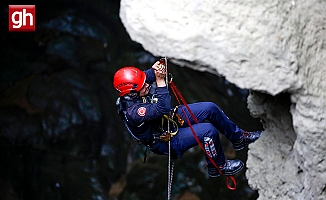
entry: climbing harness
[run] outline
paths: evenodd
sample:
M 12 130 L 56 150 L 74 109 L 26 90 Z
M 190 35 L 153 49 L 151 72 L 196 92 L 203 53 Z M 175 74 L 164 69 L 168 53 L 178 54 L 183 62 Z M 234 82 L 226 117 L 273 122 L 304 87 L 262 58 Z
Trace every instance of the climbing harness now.
M 172 111 L 170 111 L 169 115 L 165 114 L 164 114 L 162 118 L 161 131 L 165 134 L 162 134 L 159 136 L 162 141 L 166 142 L 170 141 L 172 137 L 176 135 L 178 133 L 178 129 L 179 125 L 182 126 L 184 122 L 182 118 L 179 114 L 175 113 L 178 107 L 177 105 Z M 165 127 L 169 127 L 169 130 L 164 130 Z
M 178 126 L 183 124 L 183 120 L 180 115 L 176 113 L 178 107 L 177 106 L 167 114 L 163 115 L 161 119 L 161 127 L 153 133 L 153 137 L 148 140 L 141 139 L 136 136 L 132 131 L 130 127 L 129 122 L 133 127 L 142 128 L 145 124 L 144 122 L 140 124 L 134 124 L 127 119 L 126 112 L 126 108 L 138 103 L 145 103 L 147 102 L 156 103 L 157 99 L 155 95 L 156 85 L 154 82 L 150 87 L 150 91 L 148 97 L 149 98 L 144 97 L 138 98 L 133 98 L 129 96 L 119 97 L 117 99 L 116 104 L 118 107 L 118 113 L 120 116 L 126 129 L 131 136 L 136 139 L 139 145 L 144 145 L 146 149 L 145 148 L 143 161 L 145 164 L 147 156 L 147 152 L 155 143 L 159 141 L 168 142 L 170 141 L 172 137 L 176 135 L 178 131 Z

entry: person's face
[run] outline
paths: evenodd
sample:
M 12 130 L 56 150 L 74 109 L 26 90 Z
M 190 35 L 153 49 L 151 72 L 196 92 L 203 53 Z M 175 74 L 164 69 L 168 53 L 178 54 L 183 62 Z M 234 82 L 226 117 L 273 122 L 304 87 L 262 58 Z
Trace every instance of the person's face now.
M 140 97 L 145 96 L 149 93 L 149 84 L 148 83 L 144 83 L 144 84 L 140 91 L 139 92 L 139 96 L 142 96 Z

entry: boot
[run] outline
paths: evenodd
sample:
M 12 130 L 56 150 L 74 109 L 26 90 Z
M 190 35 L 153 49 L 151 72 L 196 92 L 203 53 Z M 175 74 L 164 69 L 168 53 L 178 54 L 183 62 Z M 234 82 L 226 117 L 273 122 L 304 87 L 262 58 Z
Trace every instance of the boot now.
M 242 136 L 239 140 L 235 141 L 232 142 L 234 149 L 237 151 L 244 149 L 244 147 L 255 141 L 261 136 L 262 132 L 263 131 L 257 131 L 251 132 L 243 131 Z
M 244 165 L 244 163 L 240 160 L 227 160 L 224 165 L 219 166 L 219 171 L 214 167 L 208 167 L 208 173 L 210 177 L 216 177 L 220 176 L 220 172 L 223 175 L 233 175 L 239 172 L 243 169 Z

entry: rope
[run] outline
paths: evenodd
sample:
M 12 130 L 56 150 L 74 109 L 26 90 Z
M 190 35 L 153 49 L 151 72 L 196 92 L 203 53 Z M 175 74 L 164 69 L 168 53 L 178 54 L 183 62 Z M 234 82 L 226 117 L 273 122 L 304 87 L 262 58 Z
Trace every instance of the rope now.
M 171 156 L 170 151 L 171 153 L 171 149 L 170 140 L 169 143 L 169 152 L 168 167 L 168 200 L 172 199 L 171 198 L 172 189 L 173 173 L 174 163 L 173 160 L 171 165 Z
M 170 84 L 170 86 L 179 104 L 181 105 L 180 98 L 183 104 L 186 108 L 197 125 L 198 122 L 199 124 L 198 120 L 191 110 L 180 92 L 177 88 L 175 84 L 174 84 L 171 79 Z M 212 157 L 208 155 L 208 154 L 205 150 L 201 142 L 197 136 L 192 126 L 190 121 L 185 112 L 184 108 L 181 106 L 182 111 L 191 130 L 193 134 L 193 135 L 201 149 L 203 150 L 210 161 L 214 166 L 217 170 L 220 175 L 222 175 L 222 173 L 219 168 L 216 164 Z M 226 184 L 229 190 L 235 190 L 236 188 L 236 181 L 234 177 L 232 176 L 226 176 Z M 233 188 L 229 183 L 229 182 L 230 178 L 232 182 L 234 186 Z
M 169 147 L 168 164 L 168 186 L 167 184 L 168 192 L 168 198 L 166 199 L 170 200 L 171 199 L 172 187 L 173 171 L 174 163 L 171 164 L 171 143 L 169 139 L 168 149 Z M 170 122 L 171 121 L 167 120 L 167 134 L 170 134 Z M 167 58 L 166 57 L 164 59 L 165 65 L 166 69 L 165 67 L 166 72 L 168 72 Z M 166 84 L 168 89 L 168 82 L 169 84 L 168 77 L 168 73 L 166 73 Z

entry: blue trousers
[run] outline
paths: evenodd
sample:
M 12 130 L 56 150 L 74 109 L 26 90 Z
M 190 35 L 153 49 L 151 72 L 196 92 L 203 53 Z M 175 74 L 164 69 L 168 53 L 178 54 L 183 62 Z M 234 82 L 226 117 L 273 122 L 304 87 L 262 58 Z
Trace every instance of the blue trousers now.
M 185 151 L 197 145 L 198 144 L 186 120 L 185 115 L 189 118 L 193 128 L 197 136 L 200 141 L 204 146 L 205 150 L 209 156 L 213 158 L 213 159 L 217 165 L 221 165 L 225 163 L 225 156 L 221 144 L 220 140 L 219 133 L 224 134 L 227 139 L 231 141 L 235 141 L 239 139 L 242 135 L 242 130 L 226 116 L 222 110 L 215 104 L 211 102 L 200 102 L 198 103 L 188 104 L 189 107 L 194 114 L 198 120 L 198 124 L 195 123 L 185 106 L 179 107 L 177 113 L 186 121 L 182 127 L 179 127 L 179 132 L 171 140 L 171 147 L 177 156 L 181 158 Z M 213 166 L 209 159 L 206 157 L 207 162 L 208 166 Z

